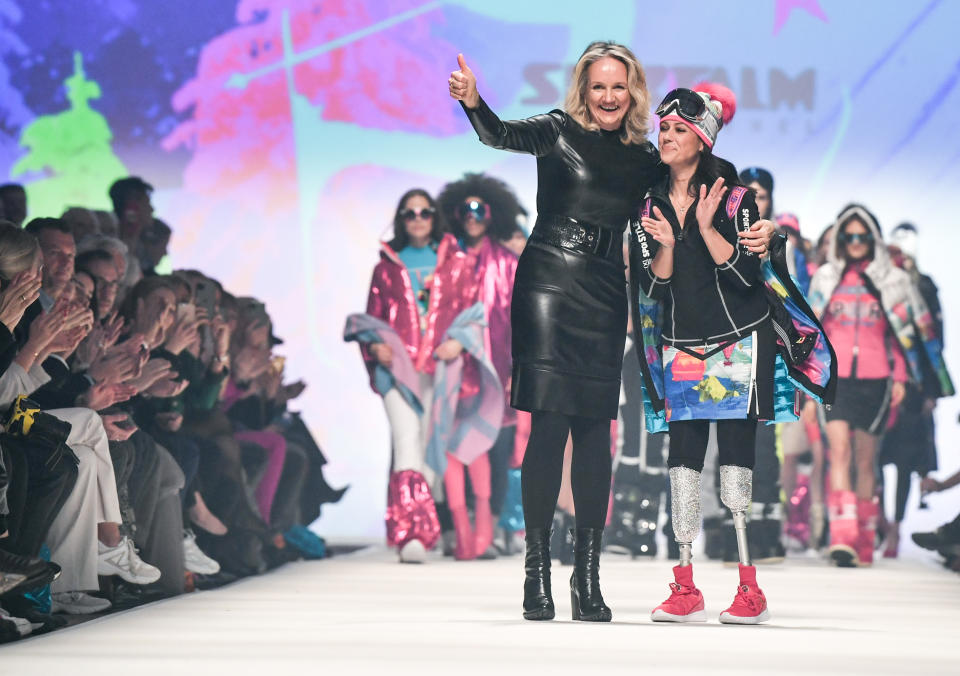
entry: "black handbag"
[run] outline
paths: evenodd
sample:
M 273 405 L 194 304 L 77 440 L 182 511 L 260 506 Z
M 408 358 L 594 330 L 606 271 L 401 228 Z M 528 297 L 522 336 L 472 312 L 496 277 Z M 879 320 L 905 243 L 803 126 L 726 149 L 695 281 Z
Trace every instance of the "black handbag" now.
M 48 471 L 54 470 L 61 461 L 71 462 L 75 466 L 79 465 L 79 460 L 66 443 L 72 428 L 70 424 L 42 411 L 37 404 L 24 395 L 20 395 L 11 405 L 2 419 L 3 428 L 7 435 L 21 438 L 29 449 L 31 464 L 38 461 Z

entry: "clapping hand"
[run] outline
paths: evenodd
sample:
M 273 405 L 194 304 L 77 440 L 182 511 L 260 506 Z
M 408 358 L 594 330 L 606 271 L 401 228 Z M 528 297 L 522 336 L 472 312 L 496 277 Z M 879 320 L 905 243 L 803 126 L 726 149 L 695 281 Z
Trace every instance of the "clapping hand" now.
M 172 372 L 172 366 L 170 362 L 164 359 L 158 358 L 152 358 L 143 367 L 140 376 L 130 381 L 130 384 L 136 388 L 138 392 L 142 392 L 146 391 L 159 381 L 168 377 Z
M 463 54 L 458 54 L 458 61 L 459 69 L 452 72 L 448 81 L 450 97 L 462 101 L 467 108 L 474 109 L 479 105 L 479 96 L 476 84 L 476 77 L 472 71 L 467 65 Z
M 713 219 L 726 191 L 724 184 L 724 180 L 722 177 L 717 179 L 708 191 L 705 184 L 700 185 L 699 198 L 696 210 L 696 216 L 700 231 L 702 232 L 710 230 L 713 226 Z
M 655 206 L 653 208 L 653 216 L 642 216 L 641 223 L 645 231 L 664 247 L 668 249 L 673 248 L 675 241 L 673 229 L 670 223 L 663 215 L 659 208 Z

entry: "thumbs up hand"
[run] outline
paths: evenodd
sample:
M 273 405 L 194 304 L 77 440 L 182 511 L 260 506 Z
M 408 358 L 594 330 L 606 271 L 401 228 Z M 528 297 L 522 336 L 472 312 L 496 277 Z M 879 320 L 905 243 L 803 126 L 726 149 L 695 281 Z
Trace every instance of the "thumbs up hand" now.
M 448 81 L 450 97 L 462 101 L 467 108 L 474 109 L 479 105 L 479 96 L 476 85 L 476 78 L 473 72 L 466 63 L 463 54 L 458 54 L 458 61 L 459 69 L 452 72 Z

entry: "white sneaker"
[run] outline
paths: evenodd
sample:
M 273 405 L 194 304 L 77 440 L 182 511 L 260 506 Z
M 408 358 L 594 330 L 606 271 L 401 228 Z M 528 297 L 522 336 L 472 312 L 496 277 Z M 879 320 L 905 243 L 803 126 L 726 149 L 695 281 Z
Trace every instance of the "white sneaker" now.
M 400 549 L 399 554 L 400 562 L 405 563 L 423 563 L 426 559 L 426 550 L 424 545 L 419 539 L 411 539 Z
M 84 615 L 97 613 L 109 609 L 112 605 L 110 601 L 78 591 L 57 593 L 51 594 L 51 613 L 63 613 L 75 615 Z
M 161 571 L 155 567 L 142 561 L 139 556 L 132 540 L 125 536 L 117 546 L 109 547 L 98 541 L 98 575 L 105 576 L 117 575 L 131 584 L 144 585 L 153 583 L 160 579 Z
M 196 543 L 195 535 L 191 531 L 187 530 L 184 534 L 183 546 L 185 567 L 187 571 L 198 574 L 209 575 L 215 575 L 220 571 L 220 567 L 219 563 L 205 554 Z

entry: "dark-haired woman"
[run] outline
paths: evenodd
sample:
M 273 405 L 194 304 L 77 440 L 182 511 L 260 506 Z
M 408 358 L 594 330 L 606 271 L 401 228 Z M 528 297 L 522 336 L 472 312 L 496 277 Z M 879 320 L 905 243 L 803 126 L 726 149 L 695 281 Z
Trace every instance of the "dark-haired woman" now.
M 397 547 L 401 562 L 422 562 L 439 537 L 440 531 L 432 491 L 440 479 L 426 465 L 426 452 L 436 359 L 452 360 L 462 352 L 463 346 L 454 339 L 444 340 L 445 333 L 452 322 L 471 302 L 473 280 L 465 265 L 466 258 L 452 235 L 444 233 L 442 218 L 432 197 L 425 190 L 413 189 L 403 195 L 396 209 L 392 241 L 381 244 L 380 261 L 374 268 L 366 314 L 387 324 L 399 341 L 391 345 L 391 340 L 368 340 L 361 344 L 374 391 L 382 395 L 391 430 L 393 453 L 386 520 L 388 544 Z M 391 373 L 398 349 L 404 349 L 414 370 L 412 387 L 406 387 Z
M 703 598 L 692 579 L 691 546 L 700 529 L 700 479 L 711 421 L 716 421 L 719 452 L 721 500 L 732 512 L 738 546 L 740 579 L 734 603 L 719 616 L 723 623 L 754 624 L 768 620 L 766 600 L 757 583 L 746 540 L 746 511 L 751 503 L 757 421 L 783 419 L 794 412 L 795 396 L 785 374 L 775 383 L 778 333 L 792 346 L 797 329 L 790 316 L 774 317 L 758 257 L 739 244 L 737 232 L 748 229 L 760 218 L 753 193 L 740 184 L 732 166 L 711 153 L 719 131 L 735 112 L 734 94 L 724 87 L 704 83 L 693 90 L 680 88 L 669 93 L 658 108 L 660 156 L 670 175 L 652 188 L 642 208 L 642 230 L 632 242 L 631 267 L 636 303 L 634 325 L 641 346 L 650 430 L 669 424 L 669 475 L 672 497 L 672 524 L 682 560 L 674 569 L 671 597 L 652 612 L 653 621 L 681 622 L 706 621 Z M 829 355 L 828 343 L 783 267 L 775 286 L 792 298 L 810 328 L 808 354 Z M 807 385 L 825 393 L 825 380 Z M 799 371 L 806 360 L 797 355 L 793 366 Z M 644 247 L 654 251 L 652 261 L 643 256 Z M 781 382 L 790 393 L 783 397 Z
M 953 386 L 947 373 L 932 318 L 909 275 L 892 264 L 874 215 L 861 205 L 851 204 L 842 210 L 831 233 L 826 263 L 817 270 L 810 288 L 811 305 L 823 316 L 823 323 L 839 352 L 839 380 L 836 403 L 826 413 L 830 457 L 828 507 L 830 526 L 829 558 L 840 567 L 872 565 L 879 508 L 875 493 L 876 453 L 878 440 L 890 412 L 903 401 L 908 380 L 922 382 L 921 359 L 926 360 L 936 375 L 938 393 L 942 396 L 953 394 Z M 856 485 L 852 486 L 850 470 L 856 463 Z
M 482 476 L 471 477 L 471 488 L 474 494 L 475 534 L 469 533 L 462 468 L 452 461 L 445 481 L 447 502 L 457 533 L 458 542 L 475 539 L 476 556 L 491 557 L 494 525 L 500 515 L 506 495 L 509 466 L 516 435 L 516 412 L 508 405 L 512 367 L 511 342 L 511 310 L 515 275 L 518 262 L 517 255 L 503 245 L 525 213 L 512 189 L 502 181 L 486 174 L 468 173 L 462 178 L 446 185 L 436 199 L 451 232 L 467 255 L 469 268 L 473 271 L 477 294 L 475 300 L 483 305 L 485 322 L 484 343 L 504 392 L 504 416 L 497 438 L 487 455 L 490 468 L 488 481 Z M 479 469 L 467 467 L 475 474 Z

